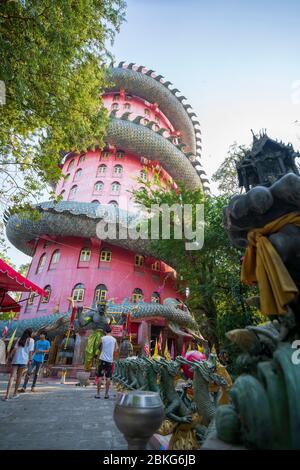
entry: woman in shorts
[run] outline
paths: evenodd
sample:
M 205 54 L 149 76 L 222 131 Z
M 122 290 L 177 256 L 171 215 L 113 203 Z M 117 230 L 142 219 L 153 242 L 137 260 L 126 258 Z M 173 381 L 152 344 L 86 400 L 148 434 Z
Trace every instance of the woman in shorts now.
M 13 398 L 17 398 L 19 396 L 17 392 L 21 381 L 22 375 L 25 369 L 25 368 L 29 367 L 34 350 L 34 341 L 32 337 L 32 329 L 29 328 L 24 331 L 22 335 L 16 343 L 11 353 L 12 358 L 12 367 L 8 384 L 6 393 L 3 400 L 7 401 L 10 397 L 10 394 L 14 379 L 16 379 L 15 389 L 14 391 Z

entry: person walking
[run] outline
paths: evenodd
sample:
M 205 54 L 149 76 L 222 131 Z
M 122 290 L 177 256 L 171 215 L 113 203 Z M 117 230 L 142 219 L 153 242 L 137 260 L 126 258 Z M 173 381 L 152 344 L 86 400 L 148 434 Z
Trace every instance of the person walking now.
M 30 377 L 34 372 L 33 380 L 31 388 L 31 392 L 35 392 L 35 387 L 39 371 L 44 361 L 44 356 L 49 352 L 50 348 L 50 341 L 46 340 L 46 336 L 44 332 L 41 332 L 39 340 L 35 344 L 35 351 L 32 358 L 32 361 L 29 367 L 24 381 L 23 386 L 19 391 L 21 393 L 26 393 L 26 388 Z
M 6 393 L 3 399 L 5 401 L 10 398 L 10 394 L 14 379 L 16 379 L 15 388 L 13 398 L 19 398 L 18 390 L 25 367 L 30 367 L 31 361 L 32 356 L 34 351 L 34 341 L 32 337 L 32 329 L 28 328 L 23 333 L 19 339 L 16 343 L 11 353 L 12 358 L 12 367 L 10 375 Z
M 98 370 L 98 374 L 97 393 L 94 398 L 100 399 L 101 382 L 105 374 L 105 394 L 104 398 L 107 399 L 109 398 L 109 390 L 112 376 L 113 368 L 114 353 L 117 348 L 117 342 L 115 338 L 111 334 L 112 330 L 110 325 L 106 325 L 104 329 L 105 336 L 101 338 L 100 349 L 101 349 L 99 366 Z

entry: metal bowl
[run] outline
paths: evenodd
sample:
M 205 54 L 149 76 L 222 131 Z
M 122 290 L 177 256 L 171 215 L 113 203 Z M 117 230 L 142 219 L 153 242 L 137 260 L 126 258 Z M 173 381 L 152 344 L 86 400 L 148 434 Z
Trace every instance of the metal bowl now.
M 128 443 L 128 449 L 145 449 L 148 441 L 151 437 L 159 428 L 164 418 L 164 406 L 158 393 L 154 392 L 131 391 L 131 392 L 120 393 L 117 400 L 114 412 L 114 419 L 118 428 L 124 435 Z

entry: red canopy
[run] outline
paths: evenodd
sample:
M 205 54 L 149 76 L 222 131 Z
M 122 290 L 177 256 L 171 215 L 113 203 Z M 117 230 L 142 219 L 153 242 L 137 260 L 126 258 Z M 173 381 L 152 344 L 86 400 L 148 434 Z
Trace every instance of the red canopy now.
M 31 291 L 35 292 L 42 296 L 47 296 L 47 292 L 42 289 L 27 279 L 11 267 L 0 258 L 0 290 L 6 291 L 17 291 L 15 292 Z
M 1 301 L 0 312 L 2 312 L 3 313 L 12 311 L 17 313 L 20 312 L 20 306 L 10 295 L 6 293 L 2 302 Z M 1 320 L 1 315 L 0 318 Z

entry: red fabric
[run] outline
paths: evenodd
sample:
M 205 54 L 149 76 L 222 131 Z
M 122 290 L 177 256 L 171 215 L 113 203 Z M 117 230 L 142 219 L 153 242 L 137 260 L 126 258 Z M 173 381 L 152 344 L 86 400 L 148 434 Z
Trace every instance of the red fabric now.
M 0 307 L 0 312 L 4 312 L 3 313 L 11 311 L 18 312 L 16 313 L 20 312 L 20 306 L 10 295 L 6 293 Z
M 70 319 L 70 329 L 73 329 L 74 327 L 74 323 L 77 311 L 77 308 L 74 306 L 72 309 L 72 311 Z
M 7 291 L 17 291 L 15 292 L 31 291 L 35 292 L 42 296 L 47 296 L 47 292 L 42 289 L 27 279 L 11 267 L 0 258 L 0 289 Z

